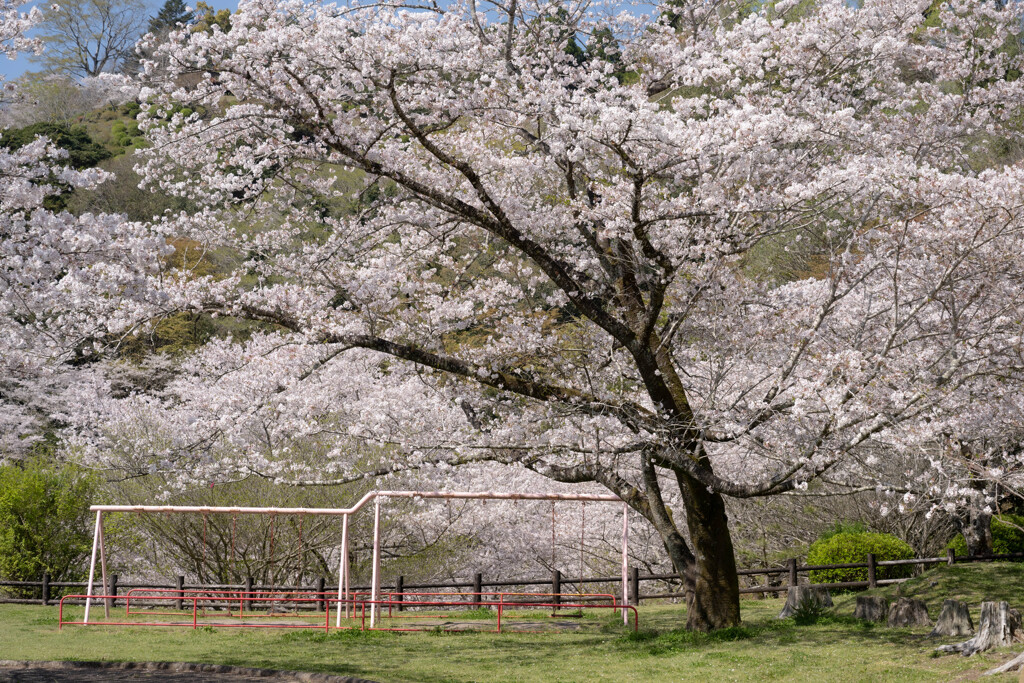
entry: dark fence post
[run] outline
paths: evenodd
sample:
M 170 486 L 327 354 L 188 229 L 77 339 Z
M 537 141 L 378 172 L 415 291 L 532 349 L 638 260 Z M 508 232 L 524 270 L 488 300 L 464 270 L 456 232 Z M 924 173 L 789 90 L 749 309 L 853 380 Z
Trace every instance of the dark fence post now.
M 473 585 L 472 590 L 474 594 L 473 601 L 479 605 L 482 600 L 482 573 L 474 573 Z
M 398 602 L 397 611 L 402 612 L 404 608 L 402 604 L 404 601 L 404 575 L 399 575 L 396 580 L 396 595 L 394 599 Z
M 789 581 L 789 586 L 798 586 L 797 559 L 795 558 L 789 558 L 787 562 Z
M 119 578 L 118 574 L 113 574 L 110 576 L 108 589 L 109 591 L 109 595 L 113 596 L 117 596 L 117 587 Z M 112 607 L 116 606 L 116 598 L 113 597 L 107 600 L 108 606 Z
M 41 587 L 41 600 L 43 605 L 45 606 L 49 604 L 49 575 L 47 571 L 42 574 Z
M 876 558 L 875 554 L 871 553 L 867 553 L 867 573 L 869 588 L 873 589 L 877 587 L 877 581 Z
M 947 548 L 946 552 L 947 554 L 947 565 L 951 565 L 955 564 L 955 550 L 952 548 Z
M 316 592 L 320 600 L 319 604 L 322 610 L 326 612 L 328 609 L 328 604 L 325 592 L 325 587 L 326 583 L 324 577 L 318 577 L 316 584 Z
M 634 566 L 629 568 L 629 582 L 630 604 L 636 606 L 640 605 L 639 589 L 640 585 L 639 572 L 639 568 Z
M 244 591 L 247 595 L 245 596 L 251 598 L 251 594 L 253 590 L 253 580 L 251 576 L 247 576 L 245 582 L 244 587 Z M 251 610 L 253 604 L 252 600 L 244 600 L 245 610 Z
M 553 594 L 553 598 L 552 602 L 557 605 L 561 603 L 561 573 L 558 569 L 552 571 L 551 580 L 551 593 Z
M 174 603 L 174 609 L 179 611 L 183 609 L 183 604 L 182 600 L 184 596 L 184 576 L 178 575 L 175 580 L 177 593 L 177 598 Z

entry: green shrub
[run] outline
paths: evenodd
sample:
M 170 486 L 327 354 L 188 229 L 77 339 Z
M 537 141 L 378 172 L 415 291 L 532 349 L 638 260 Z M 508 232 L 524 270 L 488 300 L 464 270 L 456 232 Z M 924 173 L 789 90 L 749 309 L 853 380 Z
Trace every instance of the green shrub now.
M 43 572 L 48 572 L 52 581 L 70 581 L 83 579 L 85 572 L 85 562 L 91 549 L 91 515 L 89 508 L 97 488 L 96 478 L 75 467 L 54 465 L 37 457 L 21 463 L 0 467 L 0 579 L 11 581 L 38 581 Z
M 993 545 L 993 553 L 997 554 L 1020 553 L 1024 552 L 1024 531 L 1016 527 L 1024 528 L 1024 516 L 1005 514 L 1000 519 L 992 518 L 991 529 Z M 957 555 L 967 555 L 967 547 L 963 534 L 958 534 L 946 547 L 952 548 Z
M 40 122 L 18 129 L 7 129 L 0 137 L 0 146 L 9 147 L 16 150 L 42 136 L 48 138 L 58 147 L 68 152 L 67 164 L 75 169 L 82 169 L 94 167 L 100 162 L 111 157 L 111 153 L 92 140 L 87 131 L 80 126 L 69 127 L 65 125 L 45 122 Z
M 878 561 L 914 558 L 914 551 L 909 545 L 889 534 L 861 532 L 840 532 L 821 538 L 811 545 L 807 559 L 808 565 L 824 565 L 866 562 L 868 553 L 873 553 Z M 814 570 L 810 572 L 810 582 L 815 583 L 826 583 L 860 581 L 867 581 L 867 568 L 846 568 L 848 569 Z M 911 576 L 913 572 L 913 565 L 877 567 L 876 579 L 902 578 Z

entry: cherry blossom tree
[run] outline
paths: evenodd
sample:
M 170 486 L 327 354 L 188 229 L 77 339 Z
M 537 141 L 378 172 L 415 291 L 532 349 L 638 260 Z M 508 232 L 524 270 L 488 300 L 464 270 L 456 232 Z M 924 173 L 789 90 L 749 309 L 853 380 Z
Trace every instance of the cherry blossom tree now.
M 0 147 L 0 457 L 17 456 L 41 437 L 41 428 L 58 408 L 58 399 L 73 383 L 74 361 L 85 359 L 109 337 L 135 325 L 153 305 L 142 292 L 157 292 L 147 281 L 160 270 L 160 258 L 169 251 L 158 227 L 128 223 L 116 215 L 54 213 L 43 206 L 47 196 L 77 188 L 92 188 L 110 175 L 93 168 L 77 172 L 66 165 L 67 153 L 42 137 L 15 150 Z M 23 50 L 41 51 L 41 43 L 25 37 L 25 32 L 41 18 L 36 10 L 20 14 L 17 3 L 0 4 L 0 44 L 10 59 Z M 124 78 L 100 79 L 107 90 L 125 88 Z M 20 96 L 13 84 L 5 84 L 5 98 L 12 102 Z
M 578 4 L 558 5 L 517 0 L 505 5 L 333 5 L 289 0 L 244 0 L 227 31 L 178 32 L 157 52 L 171 75 L 142 94 L 156 103 L 143 123 L 152 144 L 139 169 L 152 189 L 188 198 L 205 208 L 175 224 L 175 233 L 207 249 L 244 256 L 227 277 L 168 276 L 146 298 L 149 315 L 184 310 L 255 321 L 270 329 L 245 340 L 212 342 L 162 395 L 108 406 L 123 428 L 82 438 L 92 457 L 113 457 L 109 435 L 151 421 L 165 429 L 136 428 L 131 465 L 208 476 L 253 472 L 295 483 L 332 483 L 366 475 L 488 462 L 529 470 L 562 484 L 605 486 L 654 526 L 686 586 L 688 627 L 705 630 L 739 623 L 738 585 L 725 500 L 792 493 L 818 481 L 847 487 L 870 477 L 879 442 L 922 455 L 953 433 L 978 434 L 977 416 L 991 414 L 1020 389 L 1024 170 L 1016 165 L 977 170 L 971 164 L 1022 112 L 1019 5 L 952 0 L 926 25 L 927 2 L 904 0 L 781 2 L 740 10 L 728 2 L 673 2 L 670 23 Z M 801 249 L 806 267 L 797 279 L 755 275 L 748 265 L 770 248 Z M 580 52 L 576 38 L 610 30 L 621 50 Z M 389 456 L 371 463 L 353 455 L 353 442 L 389 446 Z M 292 439 L 322 444 L 315 459 L 292 457 Z M 354 176 L 364 183 L 356 202 L 346 186 Z

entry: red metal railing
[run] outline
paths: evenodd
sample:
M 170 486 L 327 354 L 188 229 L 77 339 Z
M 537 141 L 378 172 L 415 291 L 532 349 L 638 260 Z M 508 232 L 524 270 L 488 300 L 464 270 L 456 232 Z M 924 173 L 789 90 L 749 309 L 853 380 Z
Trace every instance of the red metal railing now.
M 212 591 L 189 591 L 189 596 L 173 589 L 156 589 L 145 595 L 120 596 L 127 602 L 134 599 L 138 605 L 141 600 L 190 603 L 191 611 L 159 612 L 144 612 L 148 615 L 191 617 L 191 621 L 74 621 L 64 619 L 64 603 L 68 600 L 85 599 L 87 595 L 66 595 L 59 602 L 59 629 L 66 625 L 131 626 L 154 626 L 163 627 L 190 626 L 194 629 L 206 625 L 229 628 L 290 628 L 295 629 L 322 628 L 328 633 L 331 629 L 350 630 L 357 626 L 331 626 L 331 605 L 337 610 L 345 608 L 346 617 L 359 620 L 359 630 L 410 631 L 434 630 L 431 626 L 413 627 L 401 625 L 366 627 L 367 606 L 388 609 L 388 618 L 395 620 L 436 617 L 445 615 L 409 615 L 393 616 L 393 607 L 408 607 L 411 603 L 389 599 L 376 601 L 356 598 L 340 600 L 331 593 L 308 593 L 308 597 L 296 597 L 294 593 L 267 596 L 264 592 Z M 552 594 L 510 593 L 471 593 L 477 599 L 463 600 L 423 600 L 413 603 L 416 608 L 483 607 L 496 610 L 496 629 L 490 632 L 501 633 L 506 609 L 526 610 L 531 609 L 567 609 L 580 610 L 591 609 L 628 610 L 632 612 L 634 632 L 638 629 L 638 613 L 634 606 L 617 604 L 613 595 L 593 594 L 586 597 L 604 598 L 611 597 L 611 603 L 578 601 L 568 603 L 564 602 L 525 600 L 506 600 L 505 597 L 554 596 Z M 252 603 L 282 603 L 292 603 L 297 607 L 308 605 L 315 610 L 317 605 L 326 606 L 323 623 L 249 623 L 241 621 L 242 617 L 259 617 L 268 615 L 255 613 L 251 607 Z M 206 617 L 206 610 L 227 604 L 231 606 L 228 612 L 217 612 L 217 616 L 239 620 L 209 623 L 199 622 L 199 616 Z M 417 594 L 421 597 L 450 597 L 451 593 Z M 93 595 L 92 600 L 108 600 L 119 596 L 107 595 Z M 484 594 L 497 596 L 498 600 L 482 600 Z M 239 601 L 239 611 L 236 618 L 233 608 L 235 600 Z M 125 617 L 131 616 L 130 604 L 126 604 Z M 302 617 L 296 614 L 275 615 L 276 616 Z M 517 632 L 548 632 L 544 631 L 526 631 L 517 628 Z M 250 605 L 250 612 L 245 612 L 245 603 Z M 352 618 L 346 615 L 351 608 Z M 154 595 L 158 592 L 171 595 Z M 137 607 L 134 614 L 140 614 Z

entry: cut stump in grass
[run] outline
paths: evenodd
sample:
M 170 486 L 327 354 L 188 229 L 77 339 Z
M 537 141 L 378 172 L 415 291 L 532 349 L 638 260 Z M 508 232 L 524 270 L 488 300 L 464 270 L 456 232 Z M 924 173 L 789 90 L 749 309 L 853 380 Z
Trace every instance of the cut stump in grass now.
M 955 644 L 942 646 L 937 649 L 942 652 L 961 652 L 965 657 L 995 647 L 1009 646 L 1015 642 L 1024 641 L 1024 632 L 1021 627 L 1021 616 L 1018 610 L 1010 608 L 1006 601 L 1000 602 L 983 602 L 981 606 L 981 613 L 977 635 L 969 640 Z
M 788 588 L 786 603 L 777 618 L 783 619 L 793 616 L 801 605 L 807 605 L 819 610 L 833 607 L 833 602 L 830 594 L 827 589 L 813 586 L 792 586 Z
M 896 603 L 890 607 L 887 619 L 887 626 L 893 628 L 904 627 L 931 626 L 931 621 L 928 614 L 926 605 L 922 600 L 900 597 Z
M 889 602 L 887 598 L 876 596 L 857 596 L 854 617 L 860 620 L 871 622 L 886 622 L 889 611 Z
M 965 602 L 952 599 L 945 599 L 935 627 L 929 635 L 933 637 L 944 636 L 969 636 L 974 633 L 974 629 L 968 606 Z

